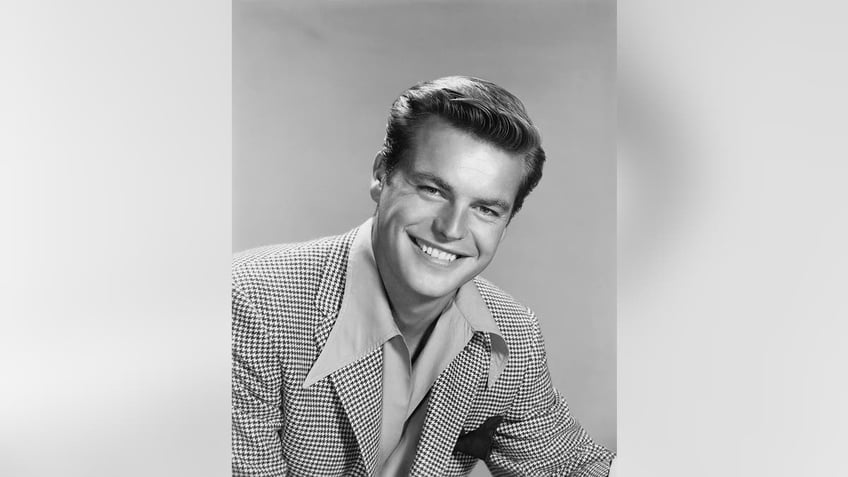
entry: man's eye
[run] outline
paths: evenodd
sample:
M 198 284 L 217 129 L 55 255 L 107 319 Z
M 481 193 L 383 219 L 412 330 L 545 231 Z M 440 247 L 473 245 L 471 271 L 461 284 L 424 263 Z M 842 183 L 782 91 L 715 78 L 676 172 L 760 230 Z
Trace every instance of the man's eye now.
M 433 187 L 424 185 L 422 185 L 418 187 L 420 191 L 428 195 L 440 195 L 440 191 L 437 189 Z
M 481 206 L 479 206 L 478 209 L 483 215 L 490 217 L 499 217 L 500 214 L 496 211 L 487 207 Z

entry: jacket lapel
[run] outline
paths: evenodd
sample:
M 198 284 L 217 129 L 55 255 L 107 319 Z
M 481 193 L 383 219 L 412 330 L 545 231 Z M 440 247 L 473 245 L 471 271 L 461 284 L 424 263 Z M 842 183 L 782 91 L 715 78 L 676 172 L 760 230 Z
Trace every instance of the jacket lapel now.
M 375 471 L 378 448 L 382 405 L 382 370 L 383 362 L 382 347 L 379 347 L 369 354 L 349 365 L 330 374 L 330 378 L 350 423 L 368 475 L 372 475 Z M 346 235 L 328 251 L 328 255 L 315 299 L 316 306 L 324 315 L 324 319 L 315 325 L 314 334 L 318 355 L 322 351 L 336 322 L 345 287 L 346 272 L 350 249 L 356 229 Z
M 368 475 L 373 475 L 376 465 L 382 410 L 382 379 L 383 357 L 382 347 L 378 347 L 374 351 L 351 364 L 330 374 L 331 380 L 353 431 Z M 327 342 L 335 321 L 332 317 L 328 317 L 315 329 L 315 338 L 319 354 Z
M 428 409 L 417 450 L 417 454 L 410 475 L 417 476 L 442 475 L 448 458 L 452 453 L 460 432 L 477 394 L 486 381 L 489 358 L 483 344 L 483 334 L 477 333 L 463 350 L 440 375 L 432 387 L 428 402 Z
M 382 348 L 380 347 L 365 357 L 348 366 L 333 373 L 331 377 L 337 393 L 347 415 L 357 441 L 368 475 L 372 475 L 375 470 L 379 440 L 382 400 L 382 369 L 383 363 Z

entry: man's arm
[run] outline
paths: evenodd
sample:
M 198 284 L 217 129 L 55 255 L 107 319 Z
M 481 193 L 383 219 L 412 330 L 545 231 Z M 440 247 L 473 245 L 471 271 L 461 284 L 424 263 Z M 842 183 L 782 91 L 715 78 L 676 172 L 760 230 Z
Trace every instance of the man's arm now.
M 544 344 L 536 317 L 531 315 L 533 322 L 533 338 L 531 359 L 521 388 L 510 413 L 497 429 L 494 438 L 491 453 L 486 463 L 494 476 L 537 475 L 547 475 L 577 477 L 607 477 L 614 453 L 594 443 L 587 433 L 571 415 L 565 400 L 552 385 L 547 365 Z
M 281 476 L 286 474 L 286 465 L 283 458 L 280 434 L 282 423 L 282 398 L 281 391 L 282 375 L 277 351 L 268 335 L 267 328 L 263 318 L 244 292 L 234 283 L 232 299 L 232 466 L 233 476 Z

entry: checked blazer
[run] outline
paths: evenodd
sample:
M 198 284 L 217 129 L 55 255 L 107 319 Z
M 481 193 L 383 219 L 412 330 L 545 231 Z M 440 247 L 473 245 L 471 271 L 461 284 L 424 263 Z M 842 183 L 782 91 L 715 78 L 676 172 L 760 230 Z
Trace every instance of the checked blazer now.
M 281 476 L 373 475 L 377 464 L 381 413 L 382 347 L 375 348 L 370 354 L 305 388 L 303 382 L 324 346 L 337 318 L 344 290 L 349 252 L 356 230 L 346 234 L 303 243 L 258 248 L 235 255 L 233 268 L 232 461 L 234 475 Z M 494 475 L 535 475 L 606 476 L 614 453 L 594 443 L 568 410 L 565 399 L 551 386 L 539 324 L 532 312 L 479 276 L 473 280 L 499 327 L 510 353 L 505 369 L 491 387 L 487 381 L 492 345 L 489 333 L 478 332 L 432 385 L 411 476 L 467 476 L 480 456 Z M 483 439 L 470 446 L 456 443 L 479 438 Z M 467 449 L 482 448 L 482 454 Z

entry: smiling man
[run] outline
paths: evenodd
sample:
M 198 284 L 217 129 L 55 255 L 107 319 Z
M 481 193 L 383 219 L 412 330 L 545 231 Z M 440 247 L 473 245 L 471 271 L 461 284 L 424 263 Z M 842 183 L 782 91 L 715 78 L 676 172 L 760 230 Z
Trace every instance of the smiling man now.
M 540 179 L 545 158 L 539 134 L 518 98 L 491 82 L 469 77 L 448 77 L 416 85 L 396 99 L 389 117 L 384 145 L 374 161 L 370 194 L 377 206 L 372 218 L 346 234 L 305 243 L 266 247 L 241 253 L 233 262 L 233 475 L 467 475 L 480 458 L 495 475 L 606 476 L 613 454 L 594 443 L 569 412 L 565 400 L 551 385 L 540 328 L 533 312 L 479 276 L 494 257 L 510 221 Z

